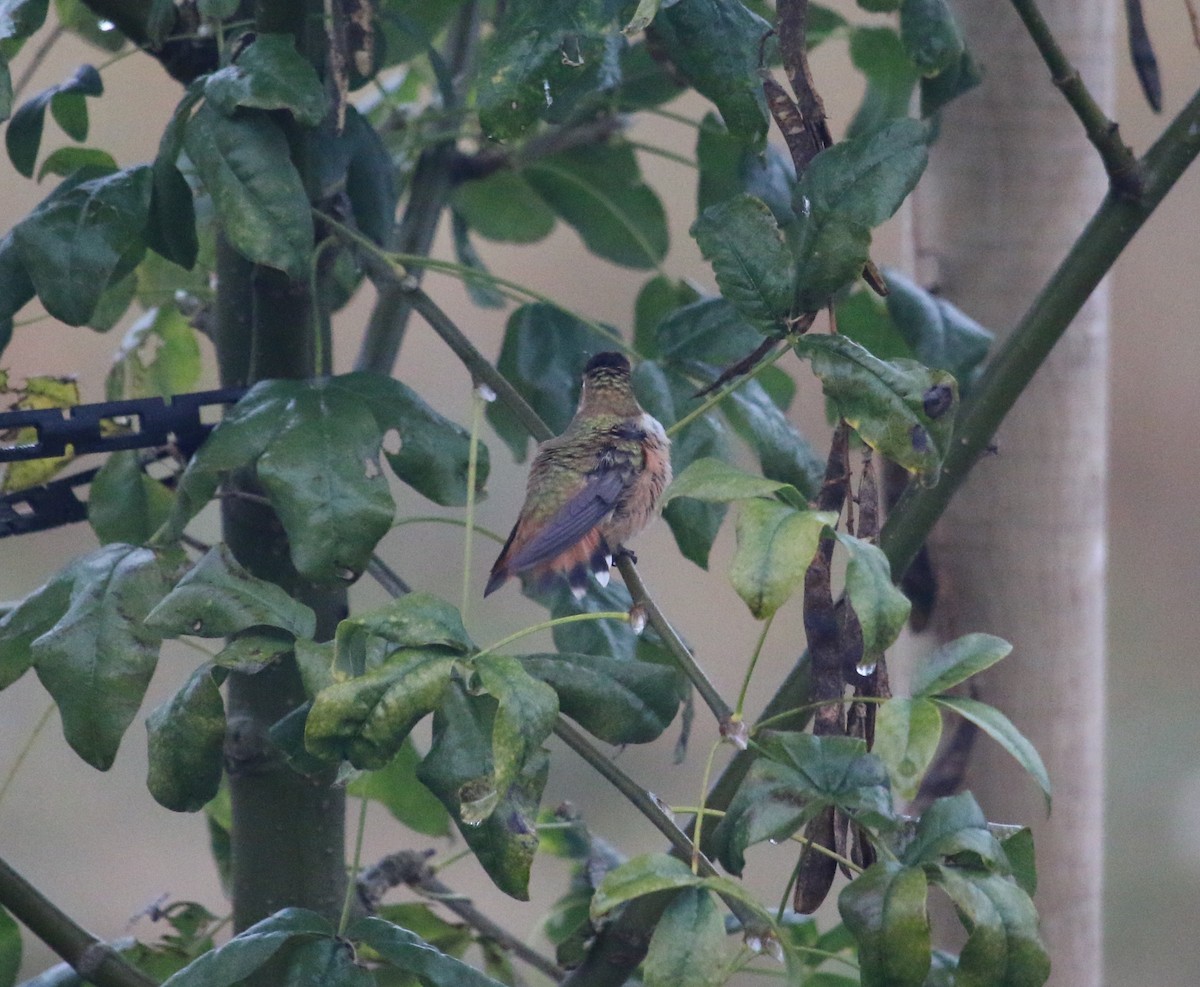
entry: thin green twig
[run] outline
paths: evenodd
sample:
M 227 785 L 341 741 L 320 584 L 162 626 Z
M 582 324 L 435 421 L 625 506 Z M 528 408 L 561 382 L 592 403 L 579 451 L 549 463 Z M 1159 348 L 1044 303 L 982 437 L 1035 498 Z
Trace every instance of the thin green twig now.
M 2 805 L 6 794 L 38 738 L 46 726 L 56 707 L 56 703 L 50 702 L 35 724 L 18 753 L 0 786 L 0 803 Z
M 348 926 L 351 914 L 353 902 L 357 892 L 357 880 L 361 865 L 361 857 L 364 839 L 368 804 L 369 800 L 364 796 L 359 799 L 360 804 L 354 850 L 350 871 L 346 884 L 346 889 L 338 926 L 338 935 L 343 936 Z
M 1085 85 L 1079 72 L 1071 63 L 1055 38 L 1039 9 L 1036 0 L 1010 0 L 1050 71 L 1053 83 L 1062 93 L 1084 127 L 1087 137 L 1099 154 L 1114 191 L 1123 196 L 1138 198 L 1143 190 L 1140 165 L 1130 147 L 1121 140 L 1116 123 L 1109 119 Z
M 479 440 L 479 432 L 482 421 L 482 412 L 485 402 L 478 388 L 474 388 L 473 393 L 467 476 L 467 496 L 463 552 L 464 558 L 462 581 L 462 594 L 460 611 L 463 624 L 467 626 L 471 596 L 471 584 L 473 539 Z
M 770 352 L 746 374 L 730 382 L 683 417 L 666 429 L 667 436 L 672 436 L 700 416 L 706 413 L 744 384 L 775 363 L 790 351 L 790 347 L 784 346 Z
M 585 613 L 569 615 L 537 623 L 507 636 L 486 647 L 477 653 L 476 657 L 496 652 L 509 644 L 540 631 L 571 623 L 585 621 L 607 619 L 619 620 L 623 622 L 628 622 L 628 614 L 620 611 Z

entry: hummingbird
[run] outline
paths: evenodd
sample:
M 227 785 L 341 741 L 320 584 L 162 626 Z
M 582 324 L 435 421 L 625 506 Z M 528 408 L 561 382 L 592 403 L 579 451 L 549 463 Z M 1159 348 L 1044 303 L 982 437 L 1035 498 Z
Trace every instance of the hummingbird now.
M 576 598 L 582 598 L 593 574 L 601 586 L 607 586 L 614 552 L 623 551 L 625 542 L 648 524 L 671 477 L 670 443 L 661 424 L 641 407 L 632 391 L 630 362 L 621 353 L 605 352 L 594 355 L 585 366 L 579 408 L 562 434 L 541 444 L 531 466 L 524 506 L 492 570 L 483 595 L 494 593 L 511 575 L 528 573 L 540 586 L 564 575 Z

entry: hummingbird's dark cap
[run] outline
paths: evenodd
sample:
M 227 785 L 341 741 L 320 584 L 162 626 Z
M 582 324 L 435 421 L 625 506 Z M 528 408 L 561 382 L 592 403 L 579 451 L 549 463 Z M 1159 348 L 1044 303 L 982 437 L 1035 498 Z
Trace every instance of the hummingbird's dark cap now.
M 602 352 L 591 357 L 585 367 L 585 373 L 589 374 L 601 369 L 629 373 L 631 368 L 628 359 L 622 354 L 618 352 Z

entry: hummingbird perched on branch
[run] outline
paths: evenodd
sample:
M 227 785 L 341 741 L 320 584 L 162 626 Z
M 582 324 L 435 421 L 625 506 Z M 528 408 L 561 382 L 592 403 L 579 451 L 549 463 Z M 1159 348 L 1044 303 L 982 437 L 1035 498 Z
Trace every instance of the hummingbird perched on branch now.
M 528 573 L 536 584 L 546 584 L 558 574 L 565 577 L 577 599 L 585 594 L 590 574 L 603 586 L 607 585 L 613 554 L 652 519 L 661 495 L 671 478 L 670 444 L 660 423 L 642 409 L 633 393 L 629 361 L 620 353 L 606 352 L 593 356 L 585 367 L 580 405 L 564 433 L 541 444 L 530 471 L 525 502 L 513 530 L 492 569 L 484 595 L 494 592 L 512 575 Z

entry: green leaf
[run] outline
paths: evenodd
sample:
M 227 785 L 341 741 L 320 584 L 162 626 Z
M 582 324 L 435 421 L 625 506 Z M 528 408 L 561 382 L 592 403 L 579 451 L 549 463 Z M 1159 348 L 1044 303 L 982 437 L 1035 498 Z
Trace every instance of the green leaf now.
M 22 941 L 20 927 L 4 908 L 0 906 L 0 987 L 12 987 L 16 984 L 22 960 Z
M 536 826 L 538 805 L 548 775 L 549 759 L 541 750 L 528 759 L 518 780 L 505 792 L 496 794 L 497 801 L 491 815 L 474 825 L 463 820 L 463 805 L 479 808 L 491 794 L 494 778 L 492 742 L 497 704 L 489 695 L 468 696 L 459 685 L 450 686 L 434 718 L 434 738 L 432 748 L 418 769 L 418 776 L 450 812 L 468 846 L 498 888 L 518 900 L 528 900 L 529 871 L 540 840 Z
M 955 99 L 982 83 L 983 74 L 968 50 L 963 50 L 959 60 L 935 76 L 920 79 L 920 113 L 923 118 L 928 118 Z
M 298 908 L 286 908 L 252 926 L 214 950 L 203 954 L 164 983 L 164 987 L 233 987 L 264 966 L 276 953 L 289 944 L 333 937 L 333 929 L 325 918 L 313 912 Z
M 296 649 L 297 641 L 291 632 L 269 627 L 252 627 L 233 636 L 212 660 L 216 666 L 253 675 Z
M 910 472 L 935 482 L 949 444 L 957 398 L 957 383 L 948 373 L 904 360 L 882 362 L 858 344 L 839 335 L 805 335 L 793 344 L 800 357 L 810 359 L 835 416 L 846 420 L 864 442 Z
M 377 981 L 374 973 L 359 961 L 353 944 L 338 937 L 313 939 L 293 945 L 288 951 L 285 965 L 279 974 L 281 984 L 318 984 L 322 987 L 376 987 Z
M 481 308 L 506 308 L 506 297 L 488 278 L 489 271 L 471 239 L 469 225 L 459 212 L 451 210 L 451 229 L 456 261 L 468 270 L 464 274 L 464 286 L 473 303 Z
M 713 834 L 719 858 L 729 872 L 740 875 L 745 866 L 744 849 L 766 839 L 783 840 L 788 838 L 830 806 L 873 827 L 887 825 L 892 817 L 886 770 L 880 759 L 866 752 L 865 743 L 854 738 L 796 733 L 767 732 L 761 737 L 766 755 L 755 760 Z
M 664 853 L 651 853 L 635 857 L 607 873 L 596 890 L 591 903 L 591 918 L 595 921 L 625 902 L 653 893 L 701 886 L 702 879 L 692 871 L 684 861 Z
M 0 239 L 0 353 L 6 348 L 12 336 L 14 315 L 35 296 L 35 289 L 27 271 L 21 261 L 11 233 Z
M 111 454 L 94 479 L 88 496 L 88 519 L 101 543 L 121 542 L 138 545 L 145 544 L 164 521 L 170 509 L 171 494 L 163 485 L 146 474 L 140 464 L 137 452 L 133 450 L 122 450 Z
M 422 983 L 440 987 L 504 987 L 498 981 L 486 976 L 467 964 L 436 949 L 411 932 L 377 917 L 370 916 L 356 920 L 347 931 L 347 937 L 370 947 L 391 966 L 419 978 Z
M 4 0 L 0 5 L 0 41 L 9 41 L 15 44 L 23 41 L 43 26 L 48 10 L 48 0 Z M 5 50 L 9 51 L 9 46 L 5 46 Z
M 1012 649 L 1012 645 L 1000 638 L 988 634 L 977 633 L 965 635 L 945 644 L 925 655 L 917 662 L 910 685 L 913 696 L 931 696 L 945 691 L 990 667 L 1008 655 Z
M 782 606 L 802 582 L 806 571 L 814 556 L 823 528 L 836 522 L 836 516 L 829 512 L 802 511 L 774 501 L 750 500 L 742 506 L 736 526 L 737 546 L 731 565 L 730 578 L 734 588 L 757 619 L 766 619 Z
M 910 801 L 915 798 L 921 782 L 936 753 L 942 730 L 942 718 L 935 705 L 926 699 L 891 698 L 879 708 L 875 728 L 875 751 L 887 767 L 893 790 L 903 800 Z
M 453 191 L 451 200 L 455 210 L 461 214 L 472 229 L 489 240 L 525 244 L 539 241 L 550 233 L 555 223 L 555 215 L 518 171 L 500 170 L 484 178 L 460 183 Z
M 111 53 L 119 51 L 126 44 L 126 37 L 112 22 L 90 9 L 83 0 L 54 0 L 54 7 L 59 25 L 89 44 Z M 165 1 L 169 7 L 174 5 L 167 0 L 151 0 L 146 16 L 147 33 L 152 39 L 156 19 L 156 7 L 160 9 Z M 170 13 L 170 24 L 174 24 L 176 15 L 173 9 Z
M 925 167 L 928 156 L 928 131 L 922 123 L 908 119 L 891 120 L 874 130 L 844 141 L 823 151 L 815 157 L 797 185 L 796 194 L 798 200 L 807 200 L 812 213 L 825 216 L 836 214 L 868 228 L 876 226 L 892 216 L 917 182 Z
M 790 485 L 741 470 L 721 460 L 713 458 L 703 458 L 694 461 L 676 476 L 663 495 L 662 502 L 664 506 L 677 497 L 692 498 L 708 502 L 725 503 L 749 499 L 770 497 L 778 492 L 791 490 L 798 499 L 800 495 Z
M 680 699 L 679 675 L 669 667 L 648 662 L 603 656 L 559 652 L 517 656 L 518 660 L 530 675 L 547 684 L 556 692 L 560 711 L 600 739 L 610 744 L 647 743 L 661 735 L 674 718 Z
M 792 257 L 769 210 L 761 200 L 747 195 L 740 195 L 707 208 L 690 229 L 703 255 L 712 265 L 721 292 L 745 319 L 765 333 L 777 332 L 785 325 L 792 307 L 794 272 Z
M 763 40 L 772 28 L 766 21 L 735 0 L 689 0 L 661 10 L 649 30 L 652 40 L 683 78 L 717 107 L 728 130 L 749 145 L 761 146 L 767 133 L 769 117 L 758 76 Z
M 967 719 L 985 732 L 1016 760 L 1041 788 L 1049 811 L 1052 796 L 1050 780 L 1044 764 L 1038 752 L 1003 713 L 987 704 L 965 697 L 938 695 L 930 698 L 939 706 L 950 709 Z
M 19 258 L 49 314 L 71 325 L 83 325 L 91 318 L 106 287 L 133 269 L 144 251 L 142 236 L 149 210 L 151 176 L 149 167 L 142 166 L 103 176 L 72 185 L 66 181 L 11 231 Z
M 1012 877 L 1022 889 L 1031 897 L 1037 893 L 1037 878 L 1035 862 L 1034 842 L 1032 832 L 1029 828 L 1021 828 L 1018 832 L 1001 841 L 1001 847 L 1012 869 Z
M 193 109 L 203 95 L 203 81 L 198 81 L 189 86 L 164 130 L 152 168 L 153 179 L 150 214 L 146 231 L 147 245 L 160 256 L 186 269 L 190 269 L 196 264 L 199 248 L 192 188 L 177 167 L 178 158 L 183 149 L 187 126 Z
M 556 434 L 564 429 L 576 410 L 585 355 L 612 348 L 612 340 L 600 335 L 577 318 L 545 303 L 533 303 L 518 307 L 508 319 L 497 367 Z M 501 401 L 489 403 L 486 412 L 488 420 L 519 461 L 525 459 L 528 443 L 528 431 Z
M 699 295 L 696 290 L 689 282 L 655 274 L 649 278 L 639 291 L 635 304 L 634 323 L 634 348 L 649 361 L 659 356 L 659 345 L 657 331 L 659 324 L 677 310 L 696 301 Z
M 160 637 L 145 626 L 145 617 L 166 592 L 168 583 L 164 566 L 151 550 L 116 543 L 75 559 L 63 573 L 71 583 L 70 603 L 51 627 L 29 645 L 36 673 L 58 706 L 67 742 L 86 762 L 102 771 L 112 766 L 123 734 L 135 717 L 157 662 Z
M 106 396 L 111 400 L 156 396 L 167 397 L 185 393 L 192 389 L 198 380 L 201 366 L 200 350 L 196 332 L 178 309 L 173 307 L 152 308 L 129 329 L 113 358 L 113 364 L 106 381 Z
M 831 296 L 858 278 L 869 257 L 870 231 L 866 226 L 842 214 L 807 209 L 805 202 L 801 200 L 796 223 L 791 232 L 796 262 L 796 298 L 794 307 L 799 311 L 816 311 L 828 304 Z
M 188 521 L 210 500 L 223 473 L 254 461 L 264 491 L 287 533 L 295 566 L 302 575 L 317 582 L 352 581 L 364 569 L 375 546 L 390 527 L 394 509 L 387 482 L 376 464 L 383 430 L 372 413 L 366 380 L 357 394 L 347 378 L 323 378 L 305 381 L 275 380 L 258 383 L 230 410 L 189 464 L 179 482 L 175 504 L 165 536 L 177 538 Z
M 623 142 L 612 142 L 571 150 L 541 158 L 521 171 L 522 176 L 553 212 L 576 230 L 590 251 L 611 262 L 636 269 L 655 268 L 666 256 L 669 241 L 665 213 L 656 193 L 643 181 L 633 148 Z
M 603 0 L 556 0 L 550 3 L 533 0 L 517 0 L 509 4 L 497 30 L 485 46 L 478 75 L 480 83 L 475 101 L 484 133 L 491 139 L 504 140 L 520 135 L 538 120 L 554 113 L 565 101 L 568 113 L 576 99 L 604 86 L 603 73 L 597 69 L 603 63 L 607 37 L 615 28 L 611 5 Z
M 301 180 L 291 160 L 288 143 L 281 129 L 265 110 L 246 110 L 228 118 L 206 103 L 188 121 L 185 142 L 187 152 L 211 197 L 223 231 L 237 251 L 248 259 L 285 272 L 296 280 L 307 276 L 313 244 L 313 224 L 310 205 Z
M 922 987 L 931 964 L 930 926 L 926 910 L 927 884 L 924 872 L 919 867 L 905 867 L 893 861 L 879 861 L 871 866 L 842 890 L 838 902 L 839 912 L 858 943 L 862 987 Z
M 736 136 L 729 133 L 716 115 L 710 112 L 702 120 L 697 139 L 696 154 L 699 176 L 697 196 L 697 214 L 702 213 L 709 207 L 743 194 L 758 198 L 766 204 L 779 226 L 785 226 L 794 220 L 792 197 L 796 180 L 794 166 L 786 151 L 770 143 L 761 153 L 756 152 Z M 812 26 L 810 22 L 809 33 L 811 39 Z
M 663 367 L 654 361 L 647 360 L 638 365 L 633 376 L 634 389 L 642 407 L 667 427 L 672 425 L 700 403 L 689 381 L 676 371 Z M 670 527 L 682 555 L 706 569 L 710 550 L 726 514 L 726 505 L 685 500 L 672 504 L 663 503 L 663 516 Z M 671 456 L 674 470 L 684 470 L 697 458 L 721 458 L 729 455 L 725 432 L 716 416 L 704 415 L 695 419 L 672 437 Z
M 668 66 L 661 64 L 651 52 L 648 44 L 643 42 L 626 45 L 621 55 L 620 72 L 620 88 L 617 94 L 617 110 L 622 113 L 631 113 L 654 108 L 669 102 L 683 92 L 684 88 L 672 74 Z
M 963 792 L 953 796 L 936 799 L 922 814 L 917 824 L 913 840 L 903 849 L 902 860 L 907 864 L 924 866 L 946 862 L 969 869 L 1008 872 L 1008 866 L 997 839 L 988 829 L 987 820 L 971 792 Z
M 864 288 L 838 299 L 835 306 L 835 315 L 838 332 L 862 346 L 878 359 L 889 361 L 899 358 L 910 359 L 914 357 L 912 348 L 901 334 L 888 312 L 885 302 L 872 291 Z
M 643 981 L 646 987 L 715 987 L 726 982 L 728 972 L 726 950 L 727 937 L 723 918 L 713 895 L 707 889 L 683 888 L 671 901 L 654 930 L 643 966 Z
M 428 593 L 414 592 L 392 600 L 380 606 L 341 621 L 335 633 L 334 674 L 339 679 L 361 675 L 377 666 L 389 652 L 401 648 L 440 648 L 462 655 L 476 650 L 462 623 L 461 613 L 449 603 Z M 381 652 L 373 651 L 372 646 L 376 640 L 390 646 Z
M 377 801 L 386 807 L 393 817 L 413 831 L 429 836 L 440 837 L 449 835 L 450 827 L 449 815 L 441 804 L 418 779 L 416 772 L 420 757 L 410 736 L 402 743 L 396 756 L 385 766 L 377 770 L 362 773 L 347 786 L 347 794 Z
M 701 356 L 704 365 L 722 365 L 740 359 L 762 342 L 762 336 L 737 311 L 729 301 L 723 298 L 704 298 L 676 309 L 668 315 L 658 324 L 656 333 L 659 358 L 666 364 L 690 370 Z
M 57 149 L 47 156 L 38 170 L 36 179 L 39 183 L 48 174 L 64 177 L 82 168 L 90 168 L 99 172 L 110 173 L 118 171 L 118 166 L 112 155 L 102 149 L 94 148 L 68 146 Z
M 251 43 L 238 54 L 236 62 L 208 75 L 204 89 L 206 99 L 224 115 L 232 117 L 239 107 L 290 111 L 298 122 L 308 127 L 317 127 L 327 111 L 328 101 L 324 87 L 313 66 L 297 51 L 295 40 L 291 34 L 257 33 Z
M 930 293 L 899 273 L 890 269 L 884 272 L 889 291 L 886 302 L 888 314 L 900 334 L 910 347 L 916 359 L 928 366 L 948 371 L 960 382 L 969 381 L 988 354 L 994 335 L 946 300 Z
M 354 401 L 365 405 L 373 416 L 381 434 L 395 429 L 401 439 L 399 452 L 385 452 L 386 461 L 398 477 L 423 496 L 442 506 L 460 506 L 466 504 L 470 435 L 468 431 L 430 408 L 422 398 L 401 382 L 384 375 L 357 372 L 333 377 L 328 386 L 347 402 Z M 476 493 L 483 491 L 490 471 L 488 447 L 480 443 L 477 453 Z
M 352 105 L 346 105 L 343 133 L 334 139 L 346 156 L 344 167 L 338 177 L 343 181 L 358 228 L 377 245 L 386 246 L 390 243 L 399 195 L 394 178 L 394 169 L 390 153 L 379 133 Z
M 722 411 L 734 429 L 756 454 L 763 473 L 768 479 L 791 485 L 805 498 L 815 498 L 823 479 L 824 461 L 791 423 L 786 415 L 764 387 L 765 373 L 760 378 L 743 382 L 722 405 Z
M 1041 987 L 1049 977 L 1050 958 L 1039 935 L 1036 910 L 1029 896 L 1012 880 L 995 874 L 980 874 L 943 866 L 935 869 L 930 877 L 951 897 L 969 933 L 968 939 L 960 954 L 955 983 L 961 987 Z
M 554 646 L 561 652 L 608 656 L 620 659 L 633 660 L 639 645 L 639 639 L 625 620 L 590 620 L 557 625 L 552 630 Z M 577 600 L 564 581 L 557 581 L 547 593 L 531 586 L 525 594 L 546 604 L 552 618 L 585 613 L 628 611 L 632 605 L 631 598 L 623 585 L 613 582 L 606 587 L 593 586 L 583 598 Z
M 196 812 L 217 795 L 223 769 L 223 751 L 226 729 L 225 708 L 217 685 L 224 674 L 206 662 L 196 670 L 176 693 L 147 717 L 148 747 L 148 789 L 158 803 L 176 812 Z
M 505 655 L 479 655 L 474 664 L 474 672 L 482 689 L 498 702 L 492 733 L 493 788 L 498 794 L 506 791 L 516 782 L 519 775 L 540 750 L 542 744 L 552 731 L 559 712 L 557 695 L 548 685 L 532 677 L 517 658 Z M 496 801 L 486 795 L 477 801 L 461 800 L 460 817 L 464 823 L 473 824 L 490 815 Z
M 305 727 L 305 743 L 309 753 L 328 760 L 346 757 L 355 767 L 372 770 L 382 768 L 399 752 L 402 743 L 419 721 L 439 707 L 460 658 L 439 648 L 404 648 L 390 655 L 387 661 L 358 677 L 330 685 L 315 696 Z
M 315 634 L 316 620 L 314 612 L 275 584 L 255 577 L 238 562 L 226 544 L 221 543 L 208 551 L 159 603 L 146 618 L 146 626 L 164 637 L 191 635 L 206 637 L 225 637 L 252 627 L 270 627 L 282 629 L 299 638 L 310 638 Z
M 957 64 L 964 52 L 963 37 L 947 0 L 903 0 L 900 7 L 900 37 L 909 56 L 923 76 L 935 76 Z
M 81 65 L 67 81 L 43 90 L 22 104 L 11 117 L 5 135 L 6 145 L 10 159 L 15 169 L 26 177 L 32 177 L 43 131 L 46 107 L 51 107 L 57 121 L 70 136 L 79 141 L 85 140 L 87 133 L 87 111 L 84 96 L 100 96 L 103 92 L 103 83 L 99 73 L 92 65 Z
M 896 640 L 908 619 L 911 608 L 910 600 L 893 584 L 889 561 L 883 552 L 876 546 L 843 532 L 835 532 L 837 539 L 850 555 L 846 575 L 846 592 L 862 630 L 863 654 L 859 664 L 863 666 L 874 664 L 887 648 Z
M 69 568 L 58 573 L 45 584 L 30 594 L 0 620 L 0 691 L 19 679 L 32 665 L 33 655 L 30 649 L 32 643 L 53 627 L 69 606 L 74 578 L 74 571 Z
M 889 120 L 907 116 L 913 92 L 920 75 L 908 56 L 897 32 L 889 27 L 856 27 L 850 34 L 849 45 L 852 64 L 866 77 L 867 85 L 862 101 L 847 130 L 847 137 L 856 137 L 874 130 Z

